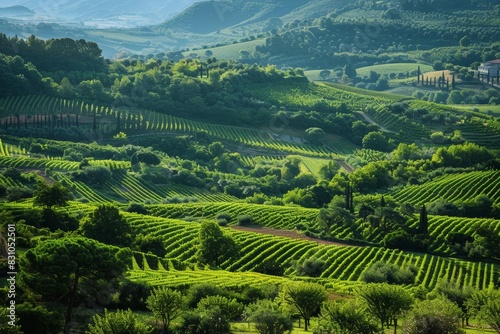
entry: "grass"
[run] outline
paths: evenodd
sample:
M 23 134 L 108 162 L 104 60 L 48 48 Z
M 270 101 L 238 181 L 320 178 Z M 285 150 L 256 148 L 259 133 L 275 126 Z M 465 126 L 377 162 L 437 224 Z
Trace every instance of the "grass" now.
M 205 53 L 209 49 L 213 54 L 212 56 L 218 59 L 240 59 L 240 51 L 243 50 L 250 52 L 250 54 L 255 50 L 256 46 L 260 46 L 265 44 L 265 39 L 256 39 L 256 40 L 234 44 L 232 44 L 216 47 L 204 49 L 195 50 L 183 52 L 183 56 L 188 57 L 192 54 L 196 54 L 198 57 L 203 58 L 207 57 Z
M 396 63 L 392 64 L 386 64 L 369 66 L 356 69 L 358 77 L 369 76 L 371 71 L 374 71 L 382 75 L 388 75 L 392 73 L 396 73 L 403 72 L 403 73 L 415 71 L 417 70 L 418 66 L 420 66 L 422 74 L 423 73 L 429 72 L 433 71 L 433 67 L 429 65 L 412 63 Z

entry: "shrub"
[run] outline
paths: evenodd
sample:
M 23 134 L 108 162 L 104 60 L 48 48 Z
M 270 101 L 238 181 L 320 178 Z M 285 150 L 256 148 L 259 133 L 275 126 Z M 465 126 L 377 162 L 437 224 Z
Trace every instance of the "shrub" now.
M 319 277 L 322 273 L 324 269 L 326 263 L 322 260 L 313 257 L 311 258 L 305 259 L 302 263 L 298 263 L 296 267 L 297 273 L 297 275 L 302 276 Z
M 237 217 L 238 223 L 238 225 L 243 226 L 247 226 L 255 224 L 255 223 L 252 216 L 250 215 L 241 215 Z

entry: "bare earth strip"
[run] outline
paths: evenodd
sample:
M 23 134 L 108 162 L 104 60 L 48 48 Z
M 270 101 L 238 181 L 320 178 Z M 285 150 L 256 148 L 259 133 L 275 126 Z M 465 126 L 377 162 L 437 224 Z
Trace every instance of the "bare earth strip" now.
M 356 247 L 364 247 L 362 246 L 358 246 L 346 243 L 329 241 L 310 237 L 307 236 L 292 230 L 285 230 L 277 229 L 266 227 L 259 227 L 237 226 L 230 226 L 235 230 L 258 233 L 290 238 L 294 239 L 303 240 L 314 242 L 320 244 L 341 246 Z

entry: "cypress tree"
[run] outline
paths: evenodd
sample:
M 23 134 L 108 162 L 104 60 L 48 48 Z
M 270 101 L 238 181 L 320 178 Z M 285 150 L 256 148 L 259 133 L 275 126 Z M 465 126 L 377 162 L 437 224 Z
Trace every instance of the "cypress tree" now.
M 384 196 L 385 195 L 382 195 L 380 203 L 380 207 L 386 207 L 386 202 Z
M 418 66 L 417 73 L 417 84 L 420 84 L 420 79 L 421 71 L 420 66 Z
M 94 133 L 98 132 L 97 131 L 97 127 L 96 114 L 96 110 L 93 110 L 93 124 L 92 128 Z
M 116 128 L 115 132 L 118 133 L 121 131 L 121 115 L 119 111 L 116 114 Z
M 427 214 L 426 207 L 424 204 L 421 209 L 419 223 L 418 230 L 419 234 L 428 234 L 428 218 Z
M 60 127 L 63 128 L 64 128 L 63 114 L 61 110 L 60 112 Z
M 455 89 L 456 84 L 455 79 L 455 74 L 453 74 L 452 77 L 452 89 Z

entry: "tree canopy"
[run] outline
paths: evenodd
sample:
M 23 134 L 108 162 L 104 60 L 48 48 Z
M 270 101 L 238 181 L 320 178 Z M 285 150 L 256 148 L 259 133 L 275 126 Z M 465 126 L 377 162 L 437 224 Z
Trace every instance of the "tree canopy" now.
M 91 239 L 80 237 L 64 237 L 66 238 L 46 240 L 40 243 L 34 248 L 28 250 L 20 260 L 20 264 L 23 269 L 20 275 L 20 280 L 25 287 L 45 297 L 57 300 L 61 298 L 66 301 L 67 308 L 65 320 L 65 333 L 69 332 L 69 325 L 71 321 L 73 305 L 81 280 L 95 280 L 102 279 L 109 280 L 119 277 L 126 269 L 130 261 L 131 254 L 129 250 L 106 245 Z

